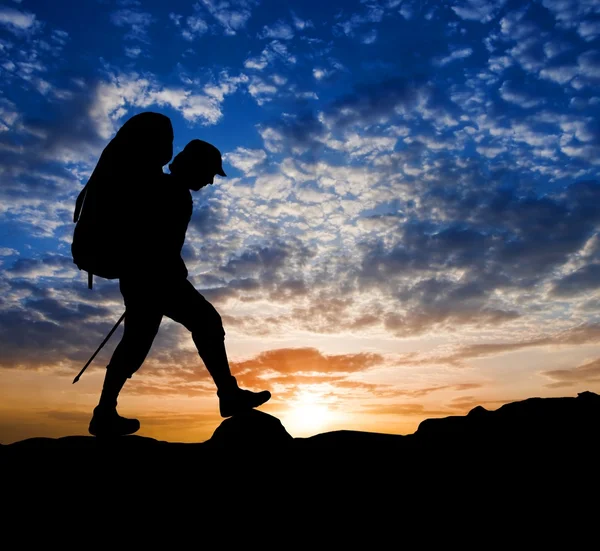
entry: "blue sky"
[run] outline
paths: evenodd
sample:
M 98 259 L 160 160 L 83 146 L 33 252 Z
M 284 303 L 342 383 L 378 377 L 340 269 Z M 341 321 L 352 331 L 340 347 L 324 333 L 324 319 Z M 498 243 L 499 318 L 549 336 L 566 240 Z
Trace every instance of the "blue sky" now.
M 184 250 L 192 281 L 222 313 L 234 367 L 249 386 L 269 386 L 274 392 L 273 413 L 290 415 L 292 403 L 323 428 L 368 426 L 394 432 L 411 429 L 423 417 L 463 412 L 479 402 L 493 406 L 516 398 L 600 389 L 599 320 L 600 200 L 600 3 L 591 0 L 485 1 L 348 0 L 335 2 L 250 0 L 148 1 L 123 0 L 5 1 L 0 5 L 0 379 L 13 397 L 16 384 L 49 385 L 57 394 L 45 396 L 36 417 L 50 433 L 84 430 L 87 411 L 99 389 L 101 369 L 92 369 L 86 393 L 68 395 L 68 407 L 58 396 L 123 310 L 116 282 L 99 281 L 91 293 L 70 257 L 73 203 L 103 148 L 126 119 L 143 110 L 161 111 L 173 120 L 176 153 L 193 137 L 210 141 L 223 151 L 228 178 L 195 195 L 195 211 Z M 166 320 L 147 365 L 129 387 L 152 411 L 157 435 L 188 399 L 206 399 L 207 431 L 212 425 L 213 389 L 183 330 Z M 14 398 L 0 421 L 0 439 L 15 439 L 29 419 L 27 402 Z M 159 395 L 175 401 L 170 413 L 156 409 Z M 204 435 L 180 429 L 182 439 Z

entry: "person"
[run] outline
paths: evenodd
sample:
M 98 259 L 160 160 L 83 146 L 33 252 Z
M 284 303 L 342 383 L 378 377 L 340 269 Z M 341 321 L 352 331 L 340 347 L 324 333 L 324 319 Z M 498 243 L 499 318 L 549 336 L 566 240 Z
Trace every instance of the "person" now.
M 139 420 L 121 417 L 117 411 L 117 399 L 125 383 L 142 365 L 151 347 L 162 320 L 166 316 L 181 324 L 189 330 L 199 355 L 216 385 L 220 416 L 229 417 L 259 407 L 272 397 L 269 391 L 254 392 L 240 388 L 230 370 L 225 344 L 225 333 L 220 315 L 211 303 L 197 291 L 187 277 L 188 271 L 181 254 L 193 206 L 191 192 L 213 184 L 216 175 L 224 177 L 221 153 L 216 147 L 202 140 L 193 140 L 171 161 L 169 174 L 162 173 L 146 182 L 137 209 L 141 213 L 136 220 L 135 246 L 131 248 L 128 266 L 119 279 L 119 285 L 126 307 L 123 336 L 116 348 L 107 367 L 101 395 L 89 425 L 89 433 L 98 436 L 115 436 L 135 433 L 140 427 Z

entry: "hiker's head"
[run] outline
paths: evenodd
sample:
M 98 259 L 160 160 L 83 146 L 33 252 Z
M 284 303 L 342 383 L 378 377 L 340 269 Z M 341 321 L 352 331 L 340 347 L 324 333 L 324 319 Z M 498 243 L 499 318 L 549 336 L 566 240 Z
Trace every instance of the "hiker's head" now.
M 143 112 L 132 117 L 125 122 L 111 142 L 116 157 L 123 162 L 144 164 L 144 166 L 135 168 L 161 168 L 169 162 L 173 153 L 173 140 L 174 136 L 171 121 L 167 116 L 153 112 Z
M 202 188 L 213 183 L 215 175 L 226 176 L 222 166 L 222 159 L 220 151 L 214 146 L 202 140 L 196 139 L 188 143 L 182 151 L 177 155 L 169 166 L 170 172 L 178 178 L 184 180 L 190 189 L 197 191 Z

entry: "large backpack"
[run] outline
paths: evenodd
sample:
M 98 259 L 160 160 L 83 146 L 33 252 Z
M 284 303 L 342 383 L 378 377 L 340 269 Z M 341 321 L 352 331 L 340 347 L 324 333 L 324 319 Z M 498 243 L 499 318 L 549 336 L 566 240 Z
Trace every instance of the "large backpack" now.
M 169 118 L 159 113 L 145 112 L 132 117 L 124 124 L 104 150 L 89 180 L 77 198 L 74 213 L 75 227 L 71 249 L 74 262 L 80 270 L 88 271 L 88 288 L 92 288 L 94 275 L 108 279 L 120 278 L 125 268 L 135 255 L 134 234 L 137 225 L 136 220 L 140 207 L 137 195 L 141 186 L 156 171 L 160 172 L 172 155 L 173 129 Z
M 118 202 L 118 198 L 114 198 L 113 208 L 110 208 L 110 190 L 103 189 L 99 180 L 92 177 L 80 193 L 77 199 L 74 214 L 75 227 L 71 249 L 74 262 L 80 270 L 88 271 L 88 288 L 92 289 L 94 275 L 109 279 L 115 279 L 121 276 L 124 253 L 122 229 L 122 214 L 119 210 L 114 208 Z

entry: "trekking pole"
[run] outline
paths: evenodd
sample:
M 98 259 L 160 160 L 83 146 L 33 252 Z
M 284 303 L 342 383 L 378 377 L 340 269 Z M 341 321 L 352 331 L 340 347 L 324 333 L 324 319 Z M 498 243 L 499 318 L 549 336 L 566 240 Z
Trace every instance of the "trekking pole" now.
M 80 378 L 83 373 L 90 364 L 112 335 L 124 319 L 126 312 L 124 312 L 111 330 L 95 352 L 88 361 L 79 373 L 74 379 L 72 384 L 75 384 Z

